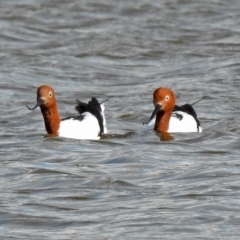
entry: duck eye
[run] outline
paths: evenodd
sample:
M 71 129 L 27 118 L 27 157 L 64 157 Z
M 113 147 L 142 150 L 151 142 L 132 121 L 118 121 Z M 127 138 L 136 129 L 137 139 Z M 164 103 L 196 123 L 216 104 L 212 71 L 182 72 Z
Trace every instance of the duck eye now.
M 167 101 L 169 100 L 169 96 L 167 95 L 165 98 L 166 102 Z
M 52 97 L 52 92 L 49 92 L 49 97 Z

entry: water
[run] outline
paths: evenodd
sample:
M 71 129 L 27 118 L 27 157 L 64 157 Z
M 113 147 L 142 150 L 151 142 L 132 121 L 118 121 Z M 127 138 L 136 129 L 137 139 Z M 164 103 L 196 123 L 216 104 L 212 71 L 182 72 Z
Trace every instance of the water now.
M 18 1 L 0 1 L 0 103 L 0 238 L 5 239 L 201 239 L 239 239 L 240 201 L 240 152 L 239 148 L 240 120 L 239 94 L 240 88 L 240 2 L 236 0 L 186 1 L 179 0 L 145 1 L 75 1 L 18 0 Z M 45 130 L 40 110 L 29 111 L 24 104 L 32 106 L 36 103 L 36 88 L 43 84 L 50 84 L 55 90 L 61 117 L 65 117 L 74 113 L 75 99 L 87 102 L 92 95 L 102 100 L 109 98 L 105 105 L 109 135 L 98 141 L 83 141 L 55 138 L 44 138 Z M 173 140 L 165 141 L 153 131 L 143 129 L 142 122 L 147 120 L 152 111 L 152 92 L 159 86 L 171 87 L 175 93 L 179 104 L 192 103 L 203 98 L 195 107 L 203 129 L 203 134 L 173 134 Z

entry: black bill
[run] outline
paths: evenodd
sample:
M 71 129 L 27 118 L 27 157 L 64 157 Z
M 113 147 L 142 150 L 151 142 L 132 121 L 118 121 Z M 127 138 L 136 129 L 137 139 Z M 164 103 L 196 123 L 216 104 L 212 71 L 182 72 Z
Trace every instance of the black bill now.
M 156 116 L 157 113 L 162 109 L 162 105 L 157 104 L 156 103 L 155 108 L 151 116 L 147 122 L 146 122 L 142 124 L 147 125 L 151 123 L 149 122 L 153 122 L 152 121 Z
M 40 98 L 37 102 L 35 106 L 32 108 L 30 108 L 30 107 L 26 105 L 26 107 L 30 110 L 35 110 L 38 106 L 42 105 L 45 101 L 44 100 Z

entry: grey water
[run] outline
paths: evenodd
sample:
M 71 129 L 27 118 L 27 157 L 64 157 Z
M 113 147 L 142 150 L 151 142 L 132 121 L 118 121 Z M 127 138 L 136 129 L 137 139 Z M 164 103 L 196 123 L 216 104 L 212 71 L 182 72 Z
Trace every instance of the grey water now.
M 239 239 L 240 221 L 240 30 L 240 0 L 222 0 L 161 0 L 157 1 L 63 0 L 17 0 L 1 1 L 0 8 L 0 239 L 181 239 Z M 59 138 L 47 138 L 40 109 L 30 112 L 25 105 L 33 106 L 36 102 L 36 88 L 43 84 L 48 84 L 54 88 L 61 117 L 66 117 L 75 113 L 76 98 L 86 102 L 95 95 L 100 101 L 109 98 L 105 105 L 108 134 L 98 141 L 83 141 Z M 153 110 L 152 93 L 159 86 L 172 88 L 176 95 L 178 104 L 191 103 L 203 98 L 195 107 L 204 133 L 172 134 L 172 140 L 164 139 L 152 130 L 143 129 L 142 123 L 148 119 Z

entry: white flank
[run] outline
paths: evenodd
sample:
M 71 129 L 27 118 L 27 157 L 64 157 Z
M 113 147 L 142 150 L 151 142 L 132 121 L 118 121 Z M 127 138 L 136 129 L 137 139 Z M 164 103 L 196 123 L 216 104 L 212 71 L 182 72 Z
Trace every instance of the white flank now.
M 59 134 L 60 137 L 70 138 L 77 139 L 93 140 L 97 140 L 100 139 L 99 135 L 100 129 L 98 121 L 95 116 L 88 112 L 86 112 L 80 115 L 84 116 L 84 118 L 82 121 L 75 119 L 72 118 L 67 120 L 61 121 L 60 125 Z
M 184 112 L 180 111 L 176 111 L 173 113 L 182 115 L 183 118 L 181 120 L 175 116 L 173 114 L 170 119 L 168 132 L 172 133 L 177 132 L 198 132 L 197 126 L 197 122 L 195 121 L 194 117 Z M 199 128 L 199 132 L 202 132 L 202 130 L 203 129 Z
M 101 104 L 100 106 L 102 111 L 103 123 L 104 129 L 103 133 L 106 134 L 107 134 L 106 120 L 105 117 L 104 112 L 105 108 L 104 104 Z
M 202 132 L 202 128 L 200 126 L 198 131 L 197 127 L 197 123 L 193 117 L 189 114 L 181 111 L 174 111 L 173 114 L 170 119 L 168 132 L 172 133 L 183 132 Z M 145 124 L 146 127 L 154 127 L 154 126 L 156 119 L 157 118 L 153 118 L 148 124 Z M 176 113 L 181 114 L 183 118 L 181 120 L 175 116 Z

